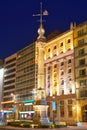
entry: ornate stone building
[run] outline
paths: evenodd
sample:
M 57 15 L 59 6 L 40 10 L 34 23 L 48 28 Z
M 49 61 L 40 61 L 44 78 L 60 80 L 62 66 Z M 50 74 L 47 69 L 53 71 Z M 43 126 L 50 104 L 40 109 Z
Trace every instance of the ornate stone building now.
M 63 121 L 71 122 L 75 121 L 75 113 L 73 109 L 74 105 L 75 103 L 76 105 L 75 94 L 75 88 L 74 65 L 74 54 L 73 37 L 73 30 L 68 30 L 68 31 L 61 34 L 52 39 L 47 42 L 44 48 L 44 56 L 45 62 L 44 60 L 45 74 L 45 82 L 46 90 L 47 100 L 50 107 L 49 108 L 49 115 L 50 119 L 52 119 L 55 112 L 56 120 Z M 52 109 L 52 101 L 55 101 L 56 105 L 56 109 L 54 112 Z

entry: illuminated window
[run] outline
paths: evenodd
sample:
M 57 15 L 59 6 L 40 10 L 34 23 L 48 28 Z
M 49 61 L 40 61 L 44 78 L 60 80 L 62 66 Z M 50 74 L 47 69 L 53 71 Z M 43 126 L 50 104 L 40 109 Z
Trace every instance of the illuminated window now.
M 64 117 L 64 101 L 60 101 L 60 116 L 63 117 Z
M 73 116 L 72 111 L 72 100 L 68 100 L 68 116 L 71 117 Z
M 21 118 L 23 118 L 23 114 L 22 113 Z

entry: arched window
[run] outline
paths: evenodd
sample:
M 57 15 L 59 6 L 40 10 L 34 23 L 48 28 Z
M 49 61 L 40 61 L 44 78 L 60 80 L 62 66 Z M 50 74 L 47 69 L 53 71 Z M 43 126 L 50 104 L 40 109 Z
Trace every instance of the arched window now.
M 54 50 L 55 49 L 58 47 L 54 46 Z
M 49 47 L 48 52 L 50 52 L 50 48 Z

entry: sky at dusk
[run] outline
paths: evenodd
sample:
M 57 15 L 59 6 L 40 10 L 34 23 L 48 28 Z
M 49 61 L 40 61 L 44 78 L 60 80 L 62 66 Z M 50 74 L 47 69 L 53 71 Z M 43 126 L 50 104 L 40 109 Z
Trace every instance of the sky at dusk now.
M 39 14 L 40 12 L 40 4 L 41 0 L 0 0 L 0 59 L 6 58 L 7 57 L 25 47 L 29 44 L 31 44 L 37 36 L 37 30 L 39 26 L 39 17 L 34 17 L 31 15 L 35 14 Z M 46 21 L 42 23 L 45 29 L 45 33 L 46 35 L 57 29 L 62 32 L 68 30 L 71 22 L 76 22 L 77 25 L 87 20 L 87 0 L 42 0 L 43 10 L 44 12 L 45 8 L 49 13 L 49 15 L 48 16 L 44 16 L 42 19 Z

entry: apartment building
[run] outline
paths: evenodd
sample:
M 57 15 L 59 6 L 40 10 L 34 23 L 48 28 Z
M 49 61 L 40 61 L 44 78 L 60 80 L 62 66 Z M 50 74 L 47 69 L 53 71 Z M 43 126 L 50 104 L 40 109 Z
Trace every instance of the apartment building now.
M 75 54 L 74 52 L 75 58 L 75 74 L 76 90 L 76 94 L 77 106 L 76 105 L 77 112 L 77 116 L 78 114 L 77 118 L 78 118 L 77 120 L 83 121 L 87 121 L 87 21 L 84 22 L 77 26 L 74 30 L 74 48 Z
M 14 97 L 15 93 L 16 81 L 16 62 L 17 54 L 16 53 L 4 59 L 4 73 L 3 86 L 3 90 L 2 94 L 3 98 L 2 100 L 3 110 L 6 115 L 7 115 L 7 119 L 14 118 L 13 109 L 14 111 Z
M 16 71 L 16 81 L 15 96 L 17 109 L 16 114 L 16 119 L 27 119 L 29 114 L 31 114 L 33 116 L 34 111 L 33 110 L 34 95 L 34 91 L 36 87 L 37 83 L 37 74 L 36 76 L 37 70 L 37 66 L 35 66 L 35 43 L 33 43 L 28 46 L 24 48 L 17 52 Z

